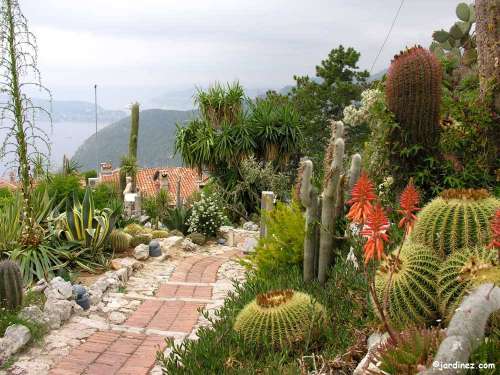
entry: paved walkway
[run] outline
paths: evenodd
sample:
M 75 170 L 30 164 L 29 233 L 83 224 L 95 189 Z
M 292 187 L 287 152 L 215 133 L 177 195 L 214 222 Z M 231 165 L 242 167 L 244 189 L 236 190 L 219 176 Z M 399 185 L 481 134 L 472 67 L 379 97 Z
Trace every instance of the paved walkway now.
M 198 310 L 214 303 L 213 288 L 217 279 L 217 273 L 222 264 L 239 253 L 233 250 L 217 255 L 196 255 L 183 259 L 177 266 L 168 281 L 162 283 L 153 296 L 133 294 L 125 294 L 126 298 L 143 300 L 142 304 L 128 318 L 123 324 L 114 326 L 109 329 L 100 330 L 90 335 L 83 344 L 76 347 L 49 371 L 49 375 L 78 375 L 82 374 L 97 375 L 110 375 L 114 374 L 127 375 L 148 375 L 155 365 L 156 352 L 164 348 L 165 337 L 185 338 L 194 332 L 200 319 L 200 314 Z

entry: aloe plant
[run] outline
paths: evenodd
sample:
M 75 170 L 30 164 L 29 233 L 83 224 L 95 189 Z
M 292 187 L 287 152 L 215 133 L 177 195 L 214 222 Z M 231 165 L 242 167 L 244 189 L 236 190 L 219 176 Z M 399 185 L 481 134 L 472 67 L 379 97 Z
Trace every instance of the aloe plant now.
M 58 238 L 73 242 L 79 242 L 85 248 L 89 248 L 94 252 L 102 251 L 108 241 L 110 234 L 114 227 L 117 219 L 117 212 L 107 208 L 100 210 L 94 209 L 94 202 L 91 189 L 87 188 L 82 203 L 75 196 L 71 207 L 71 203 L 67 202 L 66 212 L 61 214 L 56 220 L 56 225 L 58 228 Z

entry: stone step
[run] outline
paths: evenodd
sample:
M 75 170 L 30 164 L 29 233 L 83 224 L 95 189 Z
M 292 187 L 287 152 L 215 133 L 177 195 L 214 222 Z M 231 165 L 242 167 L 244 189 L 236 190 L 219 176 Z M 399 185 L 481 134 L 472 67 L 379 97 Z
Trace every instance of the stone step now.
M 186 297 L 163 297 L 147 296 L 138 294 L 130 293 L 109 293 L 110 296 L 116 296 L 114 297 L 121 296 L 126 299 L 143 300 L 153 300 L 165 302 L 173 301 L 192 302 L 208 304 L 213 303 L 218 303 L 222 300 Z

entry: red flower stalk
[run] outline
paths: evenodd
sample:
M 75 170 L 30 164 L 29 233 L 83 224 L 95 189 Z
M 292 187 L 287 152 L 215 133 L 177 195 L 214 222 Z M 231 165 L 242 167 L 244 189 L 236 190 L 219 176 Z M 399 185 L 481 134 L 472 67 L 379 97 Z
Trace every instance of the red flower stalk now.
M 369 212 L 365 226 L 360 234 L 368 239 L 364 246 L 365 265 L 369 262 L 371 258 L 375 257 L 380 260 L 384 251 L 384 242 L 388 242 L 389 238 L 386 232 L 389 228 L 389 221 L 381 205 L 379 203 Z
M 492 241 L 489 246 L 492 248 L 496 248 L 500 251 L 500 209 L 497 209 L 495 214 L 491 222 L 492 237 Z
M 399 228 L 405 227 L 406 236 L 410 234 L 413 228 L 416 217 L 415 213 L 421 209 L 418 206 L 420 199 L 420 195 L 411 180 L 402 193 L 400 197 L 400 204 L 401 210 L 398 210 L 399 213 L 403 215 L 403 217 L 398 223 Z
M 374 189 L 373 183 L 370 180 L 366 173 L 362 172 L 358 180 L 354 186 L 351 193 L 351 199 L 347 202 L 351 207 L 347 215 L 347 218 L 355 223 L 360 224 L 366 223 L 367 218 L 372 209 L 372 204 L 371 202 L 377 199 Z

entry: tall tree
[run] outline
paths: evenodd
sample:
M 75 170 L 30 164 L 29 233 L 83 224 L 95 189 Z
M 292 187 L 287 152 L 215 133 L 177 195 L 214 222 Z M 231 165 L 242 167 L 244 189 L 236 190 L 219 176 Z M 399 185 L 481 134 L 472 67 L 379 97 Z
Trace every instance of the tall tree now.
M 40 231 L 33 216 L 32 188 L 33 166 L 43 156 L 47 159 L 50 152 L 49 137 L 42 129 L 36 126 L 34 121 L 36 114 L 41 111 L 46 113 L 50 116 L 46 109 L 34 105 L 32 101 L 23 91 L 27 86 L 34 86 L 50 95 L 50 91 L 41 84 L 40 73 L 37 67 L 37 49 L 36 38 L 28 29 L 27 21 L 22 12 L 18 0 L 2 0 L 0 12 L 0 48 L 1 52 L 0 69 L 0 91 L 4 96 L 5 102 L 1 103 L 0 128 L 6 135 L 0 150 L 0 156 L 14 156 L 14 163 L 18 170 L 24 203 L 23 228 L 23 237 L 27 242 L 34 243 L 35 237 L 40 237 Z M 46 150 L 42 152 L 40 145 L 45 146 Z
M 353 101 L 359 99 L 363 84 L 369 76 L 368 71 L 360 71 L 357 64 L 361 54 L 351 47 L 345 48 L 341 45 L 332 50 L 327 57 L 320 65 L 316 66 L 316 78 L 311 78 L 307 76 L 295 76 L 296 85 L 292 90 L 290 94 L 293 103 L 300 113 L 305 141 L 305 154 L 317 161 L 322 160 L 324 150 L 330 138 L 330 120 L 341 117 L 343 109 Z
M 481 93 L 483 100 L 487 100 L 492 89 L 492 105 L 496 112 L 500 114 L 500 16 L 500 0 L 476 0 L 475 4 L 476 14 L 476 39 L 477 45 Z

